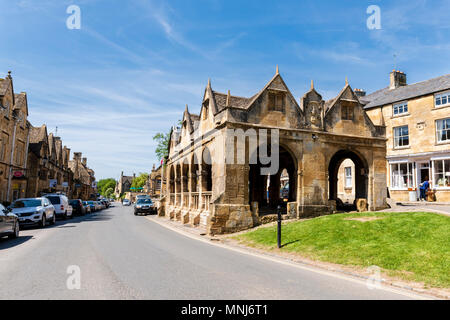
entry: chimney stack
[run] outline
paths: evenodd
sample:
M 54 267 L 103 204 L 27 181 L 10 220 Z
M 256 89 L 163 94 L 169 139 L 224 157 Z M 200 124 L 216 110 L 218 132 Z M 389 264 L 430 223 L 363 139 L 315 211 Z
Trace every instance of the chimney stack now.
M 360 89 L 355 89 L 354 92 L 358 98 L 360 98 L 366 96 L 366 92 L 364 90 Z
M 407 84 L 407 79 L 406 74 L 401 71 L 397 70 L 393 70 L 390 74 L 390 84 L 389 89 L 391 90 L 396 89 L 402 86 L 406 86 Z
M 77 161 L 81 161 L 82 153 L 80 152 L 74 152 L 73 155 L 73 159 Z

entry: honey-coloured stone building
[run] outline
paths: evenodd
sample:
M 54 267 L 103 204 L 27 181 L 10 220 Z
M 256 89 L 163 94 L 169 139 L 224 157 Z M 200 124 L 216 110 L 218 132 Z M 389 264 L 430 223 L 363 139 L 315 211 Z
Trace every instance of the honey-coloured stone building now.
M 337 97 L 325 102 L 312 81 L 310 90 L 297 102 L 278 71 L 278 66 L 276 74 L 260 91 L 251 97 L 240 97 L 214 91 L 209 80 L 205 90 L 199 115 L 190 113 L 186 105 L 180 128 L 172 128 L 164 175 L 167 180 L 166 189 L 161 200 L 159 214 L 168 218 L 191 224 L 204 226 L 209 234 L 229 233 L 250 228 L 258 224 L 262 216 L 269 213 L 275 213 L 279 205 L 289 217 L 298 218 L 334 213 L 338 198 L 338 170 L 344 160 L 352 159 L 355 169 L 354 179 L 356 204 L 360 210 L 376 210 L 386 208 L 386 149 L 385 126 L 372 123 L 359 99 L 347 81 Z M 280 188 L 280 174 L 287 171 L 289 188 Z

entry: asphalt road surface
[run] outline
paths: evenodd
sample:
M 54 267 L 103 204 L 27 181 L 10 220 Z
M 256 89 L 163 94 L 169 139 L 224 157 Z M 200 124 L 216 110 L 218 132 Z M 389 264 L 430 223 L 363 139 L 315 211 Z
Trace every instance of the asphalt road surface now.
M 13 241 L 6 238 L 0 240 L 0 299 L 407 299 L 412 297 L 405 292 L 382 289 L 369 290 L 364 283 L 303 269 L 212 245 L 179 234 L 143 217 L 133 216 L 132 207 L 116 206 L 98 213 L 59 222 L 54 226 L 43 229 L 33 228 L 21 231 L 21 237 Z M 76 284 L 80 284 L 80 288 L 76 290 Z

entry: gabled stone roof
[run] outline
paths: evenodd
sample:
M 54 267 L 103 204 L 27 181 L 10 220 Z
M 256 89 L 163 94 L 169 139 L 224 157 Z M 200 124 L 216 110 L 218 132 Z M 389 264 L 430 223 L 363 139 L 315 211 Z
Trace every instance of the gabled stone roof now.
M 253 97 L 251 98 L 242 97 L 230 95 L 229 107 L 242 109 L 246 109 L 248 106 Z M 221 93 L 213 90 L 213 96 L 215 100 L 219 112 L 226 108 L 227 106 L 227 94 Z
M 23 92 L 21 93 L 13 95 L 15 96 L 15 104 L 17 108 L 24 108 L 27 116 L 28 116 L 28 110 L 26 93 Z
M 360 97 L 361 102 L 365 104 L 365 109 L 368 109 L 407 100 L 413 98 L 435 93 L 445 90 L 450 89 L 450 74 L 448 74 L 443 76 L 409 85 L 390 90 L 389 87 L 382 89 L 361 98 Z
M 8 81 L 5 79 L 0 78 L 0 96 L 4 96 L 5 95 L 8 88 Z

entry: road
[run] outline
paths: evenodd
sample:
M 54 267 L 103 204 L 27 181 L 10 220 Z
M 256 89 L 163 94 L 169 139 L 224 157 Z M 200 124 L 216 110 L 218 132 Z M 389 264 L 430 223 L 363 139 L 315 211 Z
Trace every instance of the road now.
M 21 231 L 21 238 L 14 240 L 0 239 L 0 299 L 408 299 L 406 292 L 395 292 L 383 289 L 369 290 L 364 283 L 292 266 L 223 248 L 190 238 L 166 228 L 144 217 L 133 216 L 132 207 L 116 206 L 98 213 L 65 221 L 58 221 L 55 226 L 42 229 L 29 229 Z M 67 268 L 74 265 L 80 268 L 80 289 L 69 290 L 66 283 L 69 276 Z

